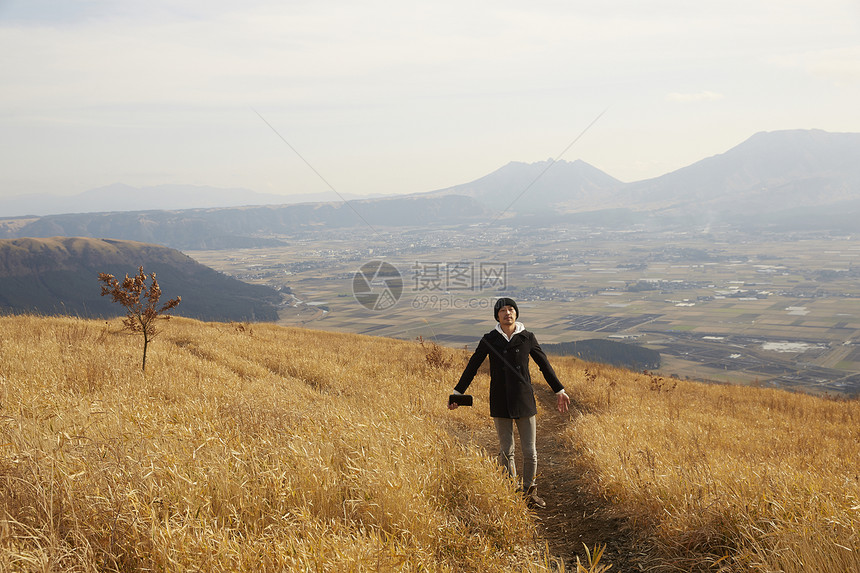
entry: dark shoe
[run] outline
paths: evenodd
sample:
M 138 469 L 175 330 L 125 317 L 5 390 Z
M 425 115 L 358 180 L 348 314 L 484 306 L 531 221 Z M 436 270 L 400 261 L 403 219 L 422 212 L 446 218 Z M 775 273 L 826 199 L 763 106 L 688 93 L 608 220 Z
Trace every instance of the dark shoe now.
M 543 509 L 546 507 L 546 503 L 537 493 L 536 486 L 530 486 L 525 494 L 525 498 L 528 506 L 531 508 Z

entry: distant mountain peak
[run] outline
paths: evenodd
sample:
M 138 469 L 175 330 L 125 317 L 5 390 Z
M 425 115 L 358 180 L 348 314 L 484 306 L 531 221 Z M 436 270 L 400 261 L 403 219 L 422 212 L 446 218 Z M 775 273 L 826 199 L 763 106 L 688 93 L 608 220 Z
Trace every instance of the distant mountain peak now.
M 517 161 L 511 161 L 495 171 L 471 182 L 440 190 L 418 194 L 422 196 L 461 195 L 473 198 L 491 210 L 509 209 L 512 214 L 532 214 L 557 212 L 594 201 L 595 197 L 617 189 L 622 185 L 620 181 L 582 160 L 567 161 L 550 159 L 529 163 Z
M 716 223 L 753 227 L 761 224 L 832 229 L 839 219 L 839 228 L 860 233 L 860 134 L 797 129 L 757 133 L 728 150 L 658 177 L 631 183 L 622 182 L 582 160 L 511 161 L 496 170 L 470 182 L 431 192 L 360 201 L 353 204 L 362 214 L 345 207 L 341 197 L 300 205 L 281 204 L 267 207 L 221 207 L 166 211 L 148 203 L 147 209 L 122 213 L 90 213 L 0 220 L 0 237 L 73 235 L 102 236 L 162 242 L 178 248 L 234 248 L 278 244 L 277 236 L 299 231 L 361 225 L 362 219 L 376 227 L 471 224 L 478 220 L 489 221 L 501 215 L 511 219 L 521 215 L 531 216 L 531 220 L 558 221 L 576 214 L 578 221 L 594 222 L 597 211 L 608 215 L 607 224 L 631 225 L 633 220 L 651 225 L 693 226 Z M 150 191 L 170 189 L 169 185 L 141 190 L 118 184 L 100 189 L 104 193 L 125 191 L 153 202 Z M 41 204 L 52 204 L 42 197 Z
M 832 133 L 821 130 L 784 130 L 757 133 L 731 149 L 659 177 L 630 184 L 620 192 L 618 198 L 625 204 L 635 206 L 639 210 L 660 209 L 712 218 L 740 215 L 748 218 L 758 214 L 770 216 L 773 212 L 806 206 L 821 206 L 851 199 L 860 199 L 860 133 Z

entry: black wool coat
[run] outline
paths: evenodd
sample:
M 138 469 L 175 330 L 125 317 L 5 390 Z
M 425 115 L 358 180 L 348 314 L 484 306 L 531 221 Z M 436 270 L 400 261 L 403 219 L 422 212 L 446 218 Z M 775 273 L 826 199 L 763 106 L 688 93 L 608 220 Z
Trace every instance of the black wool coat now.
M 524 330 L 514 335 L 509 343 L 499 331 L 493 330 L 482 338 L 463 372 L 454 390 L 464 394 L 485 358 L 489 355 L 490 361 L 490 413 L 491 417 L 510 418 L 530 417 L 536 414 L 536 403 L 529 371 L 529 356 L 535 361 L 547 382 L 555 393 L 564 389 L 533 333 Z

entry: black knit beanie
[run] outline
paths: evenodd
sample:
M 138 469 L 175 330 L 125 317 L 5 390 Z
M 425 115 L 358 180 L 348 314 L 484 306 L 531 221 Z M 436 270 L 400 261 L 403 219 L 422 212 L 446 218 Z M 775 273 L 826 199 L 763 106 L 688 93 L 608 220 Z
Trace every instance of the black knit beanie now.
M 494 306 L 494 318 L 499 322 L 498 315 L 499 310 L 505 306 L 509 306 L 513 307 L 516 313 L 516 317 L 518 320 L 520 315 L 518 307 L 516 303 L 513 299 L 504 297 L 497 300 Z

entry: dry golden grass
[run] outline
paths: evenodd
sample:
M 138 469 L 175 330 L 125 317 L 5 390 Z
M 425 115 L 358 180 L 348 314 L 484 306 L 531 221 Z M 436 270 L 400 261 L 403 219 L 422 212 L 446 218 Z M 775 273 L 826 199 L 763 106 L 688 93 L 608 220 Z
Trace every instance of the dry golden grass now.
M 19 316 L 0 319 L 0 571 L 423 571 L 548 570 L 552 561 L 540 551 L 529 512 L 487 455 L 453 437 L 480 417 L 467 411 L 452 417 L 444 406 L 452 378 L 425 362 L 422 348 L 415 343 L 283 328 L 264 324 L 219 324 L 171 319 L 151 349 L 146 375 L 139 371 L 140 339 L 122 332 L 120 322 Z
M 679 381 L 592 365 L 584 370 L 577 367 L 564 372 L 579 383 L 570 385 L 582 413 L 567 429 L 570 438 L 582 455 L 590 486 L 611 501 L 615 511 L 635 522 L 660 551 L 666 569 L 715 571 L 839 572 L 860 571 L 860 402 L 834 400 L 773 390 Z
M 139 371 L 140 339 L 122 332 L 120 323 L 13 315 L 0 318 L 0 571 L 555 571 L 565 567 L 547 554 L 535 533 L 534 520 L 490 457 L 470 439 L 492 425 L 483 404 L 489 379 L 481 372 L 469 390 L 479 398 L 478 407 L 448 412 L 444 403 L 468 356 L 463 352 L 434 345 L 255 324 L 222 324 L 172 318 L 151 347 L 146 374 Z M 860 570 L 860 404 L 767 390 L 676 381 L 558 358 L 552 360 L 574 401 L 575 410 L 565 430 L 578 456 L 571 459 L 571 473 L 582 472 L 583 483 L 607 502 L 607 510 L 634 523 L 657 571 L 817 571 L 830 573 Z M 580 571 L 607 571 L 599 546 Z

